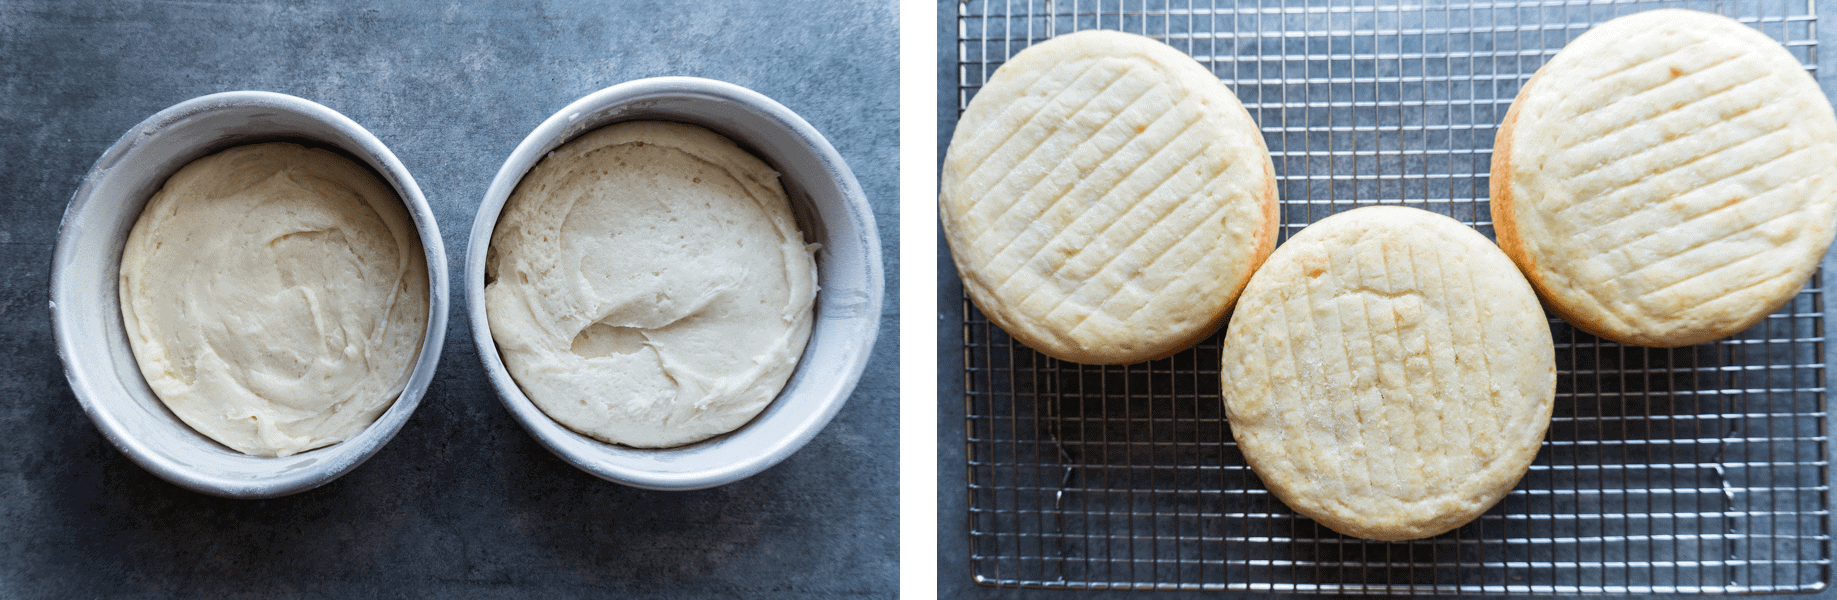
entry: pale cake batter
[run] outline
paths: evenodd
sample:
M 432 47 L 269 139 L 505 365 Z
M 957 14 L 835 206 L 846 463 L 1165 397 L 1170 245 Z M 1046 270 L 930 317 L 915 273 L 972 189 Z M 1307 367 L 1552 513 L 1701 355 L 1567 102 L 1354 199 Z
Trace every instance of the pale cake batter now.
M 810 334 L 816 288 L 815 248 L 806 246 L 776 171 L 726 138 L 700 127 L 665 122 L 626 122 L 595 130 L 556 149 L 522 179 L 496 225 L 486 266 L 486 301 L 491 330 L 507 368 L 529 399 L 560 424 L 603 441 L 637 447 L 667 447 L 691 443 L 737 429 L 761 412 L 778 394 L 794 370 Z
M 148 202 L 125 245 L 120 272 L 120 300 L 126 332 L 143 376 L 163 403 L 193 429 L 237 451 L 257 456 L 286 456 L 349 439 L 380 417 L 404 388 L 425 332 L 429 301 L 425 256 L 409 215 L 393 190 L 365 167 L 332 152 L 283 142 L 235 147 L 195 161 L 176 172 Z

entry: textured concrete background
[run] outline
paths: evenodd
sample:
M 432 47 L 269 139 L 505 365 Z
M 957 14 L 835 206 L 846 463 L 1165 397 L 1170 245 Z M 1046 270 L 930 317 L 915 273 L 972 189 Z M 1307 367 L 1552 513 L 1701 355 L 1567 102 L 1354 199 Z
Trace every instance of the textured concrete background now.
M 897 583 L 897 40 L 895 3 L 660 1 L 608 6 L 586 3 L 79 2 L 0 0 L 0 597 L 501 597 L 574 596 L 656 598 L 893 596 Z M 54 354 L 47 313 L 48 269 L 59 218 L 85 171 L 126 129 L 162 108 L 198 95 L 240 88 L 284 92 L 322 103 L 370 129 L 406 163 L 437 213 L 456 283 L 475 209 L 502 160 L 541 120 L 583 94 L 623 81 L 658 75 L 692 75 L 738 83 L 784 103 L 824 133 L 851 165 L 875 210 L 887 260 L 886 318 L 870 366 L 854 396 L 822 434 L 786 462 L 736 485 L 689 493 L 646 492 L 597 480 L 549 455 L 514 424 L 483 378 L 458 288 L 440 372 L 419 409 L 392 443 L 348 476 L 313 491 L 270 501 L 232 501 L 194 494 L 155 478 L 112 449 L 80 411 Z

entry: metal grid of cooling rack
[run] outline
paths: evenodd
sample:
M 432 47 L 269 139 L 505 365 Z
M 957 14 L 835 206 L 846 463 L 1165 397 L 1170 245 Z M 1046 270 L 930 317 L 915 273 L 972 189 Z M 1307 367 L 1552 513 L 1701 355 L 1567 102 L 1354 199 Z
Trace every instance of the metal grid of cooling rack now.
M 1469 525 L 1432 539 L 1390 544 L 1345 538 L 1295 514 L 1268 493 L 1242 459 L 1222 414 L 1218 376 L 1220 334 L 1168 359 L 1127 366 L 1097 367 L 1056 361 L 1015 343 L 963 299 L 967 462 L 972 572 L 981 584 L 1086 589 L 1222 589 L 1347 593 L 1762 593 L 1820 590 L 1830 582 L 1829 510 L 1821 274 L 1785 308 L 1747 332 L 1720 342 L 1681 349 L 1649 349 L 1604 342 L 1552 319 L 1560 374 L 1552 427 L 1528 475 L 1500 504 Z M 1485 194 L 1494 129 L 1523 82 L 1571 38 L 1611 17 L 1659 7 L 1687 7 L 1732 16 L 1782 41 L 1805 65 L 1816 65 L 1815 11 L 1809 2 L 1639 2 L 1431 0 L 1406 6 L 1387 0 L 1309 0 L 1301 2 L 969 0 L 958 3 L 959 111 L 1003 60 L 1033 42 L 1079 29 L 1108 28 L 1146 34 L 1188 52 L 1232 87 L 1262 127 L 1281 184 L 1284 240 L 1309 222 L 1364 204 L 1406 204 L 1449 215 L 1493 236 Z

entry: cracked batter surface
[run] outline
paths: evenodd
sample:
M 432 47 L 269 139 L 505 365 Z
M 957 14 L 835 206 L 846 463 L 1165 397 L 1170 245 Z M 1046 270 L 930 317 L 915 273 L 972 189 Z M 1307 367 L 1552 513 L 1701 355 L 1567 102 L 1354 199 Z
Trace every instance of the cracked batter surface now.
M 666 447 L 692 443 L 737 429 L 761 412 L 778 394 L 794 370 L 810 334 L 816 289 L 815 248 L 806 246 L 776 171 L 726 138 L 697 126 L 660 122 L 626 122 L 595 130 L 556 149 L 520 180 L 495 228 L 486 267 L 487 315 L 501 356 L 520 388 L 544 413 L 570 429 L 603 441 L 637 447 Z
M 426 328 L 429 298 L 424 251 L 407 211 L 392 189 L 368 169 L 333 152 L 283 142 L 235 147 L 192 162 L 175 173 L 149 201 L 132 230 L 122 256 L 119 287 L 125 329 L 140 370 L 159 399 L 191 428 L 241 453 L 263 456 L 286 456 L 349 439 L 373 422 L 390 406 L 406 384 Z

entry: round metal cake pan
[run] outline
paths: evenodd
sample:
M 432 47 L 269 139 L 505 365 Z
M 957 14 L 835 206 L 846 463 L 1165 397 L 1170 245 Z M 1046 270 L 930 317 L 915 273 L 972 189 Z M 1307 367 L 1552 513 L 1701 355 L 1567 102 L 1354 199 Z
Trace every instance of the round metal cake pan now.
M 791 110 L 761 94 L 733 84 L 691 77 L 664 77 L 625 82 L 588 95 L 557 112 L 529 134 L 504 163 L 489 188 L 476 216 L 467 250 L 464 279 L 468 315 L 484 369 L 506 407 L 524 428 L 555 455 L 595 476 L 626 485 L 655 490 L 691 490 L 727 484 L 761 472 L 793 454 L 820 431 L 848 399 L 865 367 L 877 336 L 884 283 L 879 240 L 872 213 L 851 170 L 825 138 Z M 484 299 L 486 255 L 499 214 L 521 178 L 551 150 L 587 132 L 621 121 L 667 120 L 701 126 L 728 137 L 778 170 L 806 240 L 823 244 L 817 255 L 819 289 L 810 339 L 796 369 L 779 395 L 762 413 L 736 431 L 701 442 L 673 448 L 643 449 L 605 443 L 568 429 L 547 416 L 527 398 L 506 369 L 492 337 Z
M 433 376 L 445 336 L 449 298 L 445 252 L 431 208 L 408 170 L 376 137 L 350 119 L 317 103 L 276 92 L 236 91 L 203 96 L 169 107 L 133 127 L 99 158 L 76 191 L 63 217 L 51 269 L 50 307 L 53 335 L 71 387 L 86 414 L 113 445 L 145 469 L 174 484 L 206 494 L 236 498 L 267 498 L 295 493 L 322 485 L 356 468 L 392 438 L 418 406 Z M 411 215 L 426 255 L 430 300 L 426 331 L 406 388 L 378 420 L 351 439 L 284 458 L 259 457 L 239 453 L 192 430 L 163 405 L 142 377 L 126 337 L 119 307 L 118 272 L 126 238 L 148 200 L 175 171 L 194 160 L 233 146 L 272 141 L 289 141 L 338 151 L 368 166 L 394 188 Z

